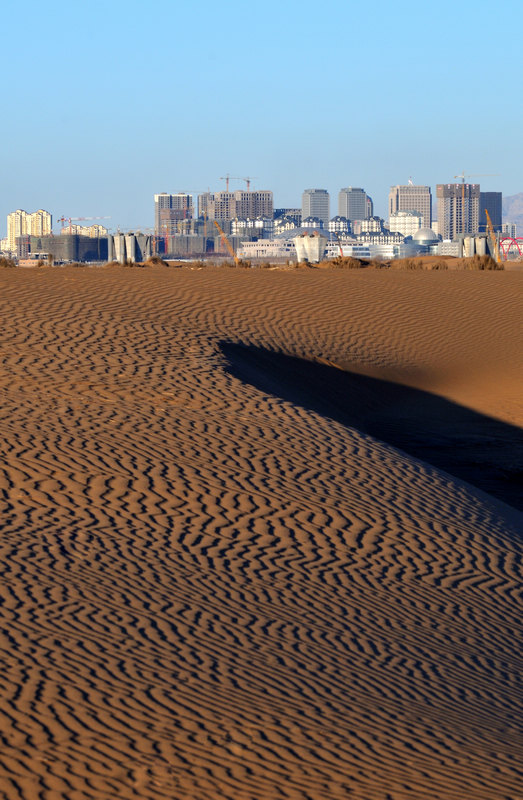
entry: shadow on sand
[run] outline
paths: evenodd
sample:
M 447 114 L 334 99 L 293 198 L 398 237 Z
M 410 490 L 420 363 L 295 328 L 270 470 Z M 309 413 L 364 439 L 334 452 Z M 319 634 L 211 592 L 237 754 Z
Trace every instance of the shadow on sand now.
M 473 411 L 436 395 L 396 383 L 370 377 L 252 346 L 221 342 L 220 347 L 227 360 L 229 372 L 241 381 L 252 385 L 260 390 L 314 411 L 370 435 L 469 483 L 523 512 L 523 430 L 519 428 Z

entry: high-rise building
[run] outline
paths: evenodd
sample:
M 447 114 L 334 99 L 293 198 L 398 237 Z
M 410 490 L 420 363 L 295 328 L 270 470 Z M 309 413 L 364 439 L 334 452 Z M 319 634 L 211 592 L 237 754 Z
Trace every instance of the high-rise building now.
M 254 191 L 243 191 L 239 190 L 232 192 L 206 192 L 198 196 L 198 216 L 213 220 L 254 219 L 264 218 L 273 220 L 273 192 L 264 190 Z
M 236 218 L 245 219 L 255 219 L 263 217 L 273 219 L 273 193 L 270 191 L 235 191 L 236 213 Z
M 409 185 L 401 185 L 391 186 L 389 194 L 389 220 L 393 214 L 402 211 L 418 212 L 422 218 L 421 227 L 431 228 L 432 220 L 432 198 L 430 186 L 407 184 Z
M 323 189 L 306 189 L 302 195 L 302 220 L 313 217 L 320 219 L 327 225 L 330 218 L 329 210 L 330 206 L 329 194 L 327 190 Z
M 471 184 L 460 183 L 456 184 L 437 184 L 437 191 L 439 233 L 444 240 L 453 239 L 460 234 L 473 234 L 479 232 L 479 214 L 480 188 L 479 184 Z
M 193 218 L 193 204 L 192 195 L 180 192 L 175 194 L 161 193 L 154 195 L 155 209 L 155 215 L 154 228 L 156 234 L 167 235 L 171 235 L 176 232 L 176 225 L 178 221 Z
M 373 203 L 371 199 L 362 188 L 354 187 L 348 187 L 340 190 L 338 197 L 338 215 L 344 217 L 350 221 L 370 219 L 373 215 Z
M 485 210 L 487 210 L 495 231 L 499 233 L 502 229 L 502 192 L 480 192 L 479 211 L 479 232 L 487 232 L 487 222 Z
M 50 235 L 52 230 L 52 217 L 50 213 L 41 209 L 33 213 L 29 213 L 21 209 L 19 209 L 7 215 L 7 234 L 9 251 L 16 252 L 16 239 L 23 236 L 41 236 Z

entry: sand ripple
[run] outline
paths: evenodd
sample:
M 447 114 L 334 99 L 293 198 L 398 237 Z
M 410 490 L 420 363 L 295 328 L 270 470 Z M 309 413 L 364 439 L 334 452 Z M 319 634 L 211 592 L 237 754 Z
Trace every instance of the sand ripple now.
M 277 376 L 262 376 L 246 350 L 243 380 L 219 345 L 225 341 L 357 369 L 432 391 L 513 425 L 522 421 L 520 393 L 512 390 L 523 366 L 521 324 L 522 274 L 349 273 L 59 269 L 2 273 L 3 318 L 0 427 L 3 455 L 0 477 L 2 515 L 1 564 L 0 795 L 8 800 L 155 798 L 203 800 L 346 800 L 522 800 L 519 658 L 522 514 L 451 474 L 285 394 Z M 499 376 L 498 391 L 482 392 L 490 367 Z

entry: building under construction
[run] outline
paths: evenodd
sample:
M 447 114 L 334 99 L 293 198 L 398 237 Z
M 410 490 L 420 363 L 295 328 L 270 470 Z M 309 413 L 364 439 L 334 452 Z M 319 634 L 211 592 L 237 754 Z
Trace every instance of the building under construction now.
M 29 236 L 29 252 L 32 257 L 51 258 L 55 261 L 70 262 L 102 262 L 108 260 L 108 237 L 100 237 L 94 238 L 86 236 L 76 235 L 50 236 Z
M 457 184 L 437 184 L 437 191 L 439 233 L 444 240 L 452 240 L 461 235 L 474 234 L 479 231 L 480 184 L 471 184 L 459 183 Z
M 273 219 L 273 193 L 269 191 L 239 191 L 231 192 L 227 191 L 214 193 L 208 192 L 198 195 L 198 216 L 213 220 L 254 219 L 263 217 Z

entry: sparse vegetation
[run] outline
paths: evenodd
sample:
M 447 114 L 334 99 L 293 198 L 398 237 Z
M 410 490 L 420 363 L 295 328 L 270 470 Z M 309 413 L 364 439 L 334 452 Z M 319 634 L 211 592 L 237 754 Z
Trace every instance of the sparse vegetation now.
M 350 256 L 339 256 L 322 263 L 322 265 L 331 266 L 336 269 L 360 269 L 369 267 L 369 262 Z
M 391 268 L 395 270 L 421 270 L 429 268 L 423 265 L 425 264 L 419 259 L 406 258 L 404 259 L 399 259 L 391 261 Z
M 157 255 L 153 255 L 144 262 L 144 266 L 160 266 L 169 267 L 168 263 L 159 256 Z
M 0 258 L 0 268 L 4 269 L 7 268 L 15 268 L 16 266 L 15 262 L 12 259 L 2 256 Z
M 490 255 L 481 255 L 475 254 L 472 258 L 464 259 L 467 263 L 464 268 L 471 270 L 504 270 L 504 265 L 495 261 Z

